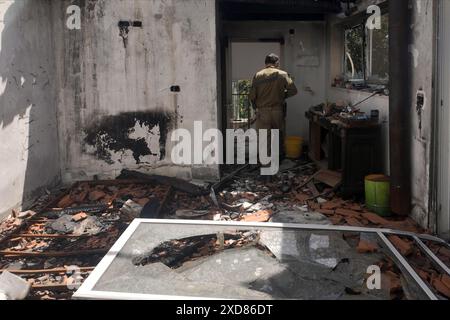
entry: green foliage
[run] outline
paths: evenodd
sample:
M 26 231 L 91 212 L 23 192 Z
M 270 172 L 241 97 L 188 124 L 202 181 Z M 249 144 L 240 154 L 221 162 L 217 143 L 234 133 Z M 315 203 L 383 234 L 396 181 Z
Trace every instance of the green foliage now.
M 347 79 L 355 79 L 374 80 L 387 81 L 389 77 L 389 14 L 384 14 L 381 18 L 381 29 L 368 30 L 365 26 L 365 22 L 351 28 L 345 29 L 345 75 Z M 366 71 L 366 61 L 370 60 L 371 70 Z M 366 46 L 370 51 L 366 56 Z M 352 75 L 353 67 L 355 73 Z
M 350 56 L 353 63 L 355 73 L 352 78 L 352 64 L 349 57 L 346 55 L 345 59 L 346 63 L 345 70 L 347 78 L 353 79 L 364 79 L 364 46 L 365 30 L 365 26 L 361 24 L 355 27 L 346 30 L 345 35 L 345 39 L 346 53 Z
M 233 100 L 234 110 L 237 110 L 238 114 L 235 114 L 235 117 L 239 117 L 241 119 L 247 119 L 251 117 L 251 114 L 249 114 L 249 109 L 251 113 L 251 104 L 248 96 L 250 92 L 251 86 L 251 80 L 241 80 L 233 82 Z
M 242 80 L 238 82 L 239 94 L 239 107 L 240 117 L 243 118 L 248 118 L 252 115 L 249 114 L 249 110 L 251 109 L 251 104 L 248 96 L 250 91 L 251 85 L 251 81 L 249 80 Z

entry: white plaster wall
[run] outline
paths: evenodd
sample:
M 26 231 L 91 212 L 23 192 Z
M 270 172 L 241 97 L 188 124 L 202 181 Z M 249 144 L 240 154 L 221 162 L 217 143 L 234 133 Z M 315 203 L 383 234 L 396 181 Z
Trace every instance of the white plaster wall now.
M 84 143 L 85 129 L 99 123 L 108 116 L 116 116 L 124 112 L 159 112 L 176 113 L 174 128 L 185 128 L 193 132 L 193 121 L 202 121 L 205 129 L 217 128 L 217 91 L 215 2 L 208 0 L 137 0 L 133 1 L 111 0 L 86 0 L 81 2 L 82 12 L 82 29 L 72 31 L 65 28 L 65 11 L 68 5 L 75 2 L 65 0 L 54 6 L 57 58 L 60 68 L 57 79 L 61 86 L 58 105 L 63 179 L 67 181 L 91 178 L 94 174 L 102 178 L 114 178 L 123 168 L 167 174 L 187 178 L 200 173 L 213 178 L 218 176 L 218 166 L 194 168 L 173 165 L 170 158 L 171 143 L 167 143 L 166 158 L 161 160 L 156 156 L 142 157 L 142 163 L 137 164 L 130 151 L 113 153 L 114 163 L 109 164 L 95 156 L 91 147 Z M 130 28 L 127 47 L 120 36 L 118 24 L 120 20 L 142 21 L 143 28 Z M 135 138 L 144 138 L 150 146 L 159 145 L 159 133 L 157 128 L 153 135 L 136 129 Z M 172 93 L 169 89 L 173 84 L 181 87 L 181 93 Z
M 262 38 L 285 38 L 285 43 L 281 52 L 282 68 L 293 77 L 299 90 L 299 94 L 288 100 L 287 135 L 297 135 L 303 137 L 308 141 L 309 133 L 309 125 L 304 113 L 311 107 L 324 102 L 325 98 L 326 60 L 325 40 L 326 32 L 325 24 L 322 22 L 295 22 L 254 21 L 250 22 L 225 22 L 223 28 L 224 35 L 231 39 L 246 40 L 256 40 Z M 292 38 L 289 33 L 290 28 L 295 30 L 295 34 Z M 264 58 L 260 63 L 260 69 L 264 68 Z M 308 87 L 314 92 L 309 92 Z M 254 70 L 255 73 L 260 70 Z
M 412 198 L 413 202 L 412 217 L 424 227 L 433 229 L 435 222 L 431 217 L 430 203 L 431 193 L 430 178 L 431 148 L 433 124 L 433 97 L 434 93 L 433 82 L 433 61 L 435 53 L 435 18 L 436 2 L 432 0 L 416 0 L 411 2 L 412 16 L 411 30 L 412 34 L 412 39 L 410 47 L 410 55 L 412 70 L 411 89 L 411 128 L 412 146 L 411 150 L 412 164 Z M 423 91 L 426 98 L 424 107 L 420 114 L 416 111 L 417 93 L 419 90 Z M 418 128 L 421 120 L 422 128 Z
M 57 136 L 55 90 L 55 70 L 52 40 L 52 29 L 50 11 L 50 0 L 0 0 L 0 163 L 0 218 L 9 213 L 12 208 L 19 208 L 26 205 L 46 187 L 50 188 L 59 181 L 59 157 Z
M 235 42 L 231 44 L 232 79 L 233 81 L 246 79 L 251 80 L 255 74 L 255 70 L 259 70 L 263 68 L 265 59 L 268 53 L 273 53 L 279 56 L 281 55 L 281 47 L 280 43 L 242 42 Z

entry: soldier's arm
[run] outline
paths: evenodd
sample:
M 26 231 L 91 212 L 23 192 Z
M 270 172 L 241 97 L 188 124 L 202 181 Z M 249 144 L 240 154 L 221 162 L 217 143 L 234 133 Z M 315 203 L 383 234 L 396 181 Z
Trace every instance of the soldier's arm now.
M 286 75 L 286 99 L 294 96 L 298 94 L 298 90 L 294 82 L 289 75 Z

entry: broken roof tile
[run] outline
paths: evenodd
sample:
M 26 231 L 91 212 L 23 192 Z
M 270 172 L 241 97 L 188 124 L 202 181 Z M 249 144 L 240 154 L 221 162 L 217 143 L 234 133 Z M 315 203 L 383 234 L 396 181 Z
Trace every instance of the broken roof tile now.
M 363 217 L 368 220 L 373 224 L 385 226 L 385 225 L 389 224 L 389 221 L 374 213 L 364 212 L 365 213 L 361 213 L 362 217 Z
M 403 256 L 408 256 L 412 254 L 413 252 L 413 247 L 410 243 L 405 240 L 401 239 L 399 236 L 393 235 L 388 237 L 389 239 L 392 243 Z

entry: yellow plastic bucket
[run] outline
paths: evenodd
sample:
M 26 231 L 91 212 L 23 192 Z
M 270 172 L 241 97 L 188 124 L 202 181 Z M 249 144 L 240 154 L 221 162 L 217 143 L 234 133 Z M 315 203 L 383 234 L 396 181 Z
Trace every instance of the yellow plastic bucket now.
M 382 175 L 368 175 L 365 179 L 366 203 L 367 207 L 372 211 L 376 213 L 381 216 L 388 216 L 391 214 L 390 205 L 390 180 L 388 176 Z
M 303 138 L 295 136 L 287 136 L 285 140 L 286 157 L 292 159 L 297 159 L 301 157 L 303 146 Z

